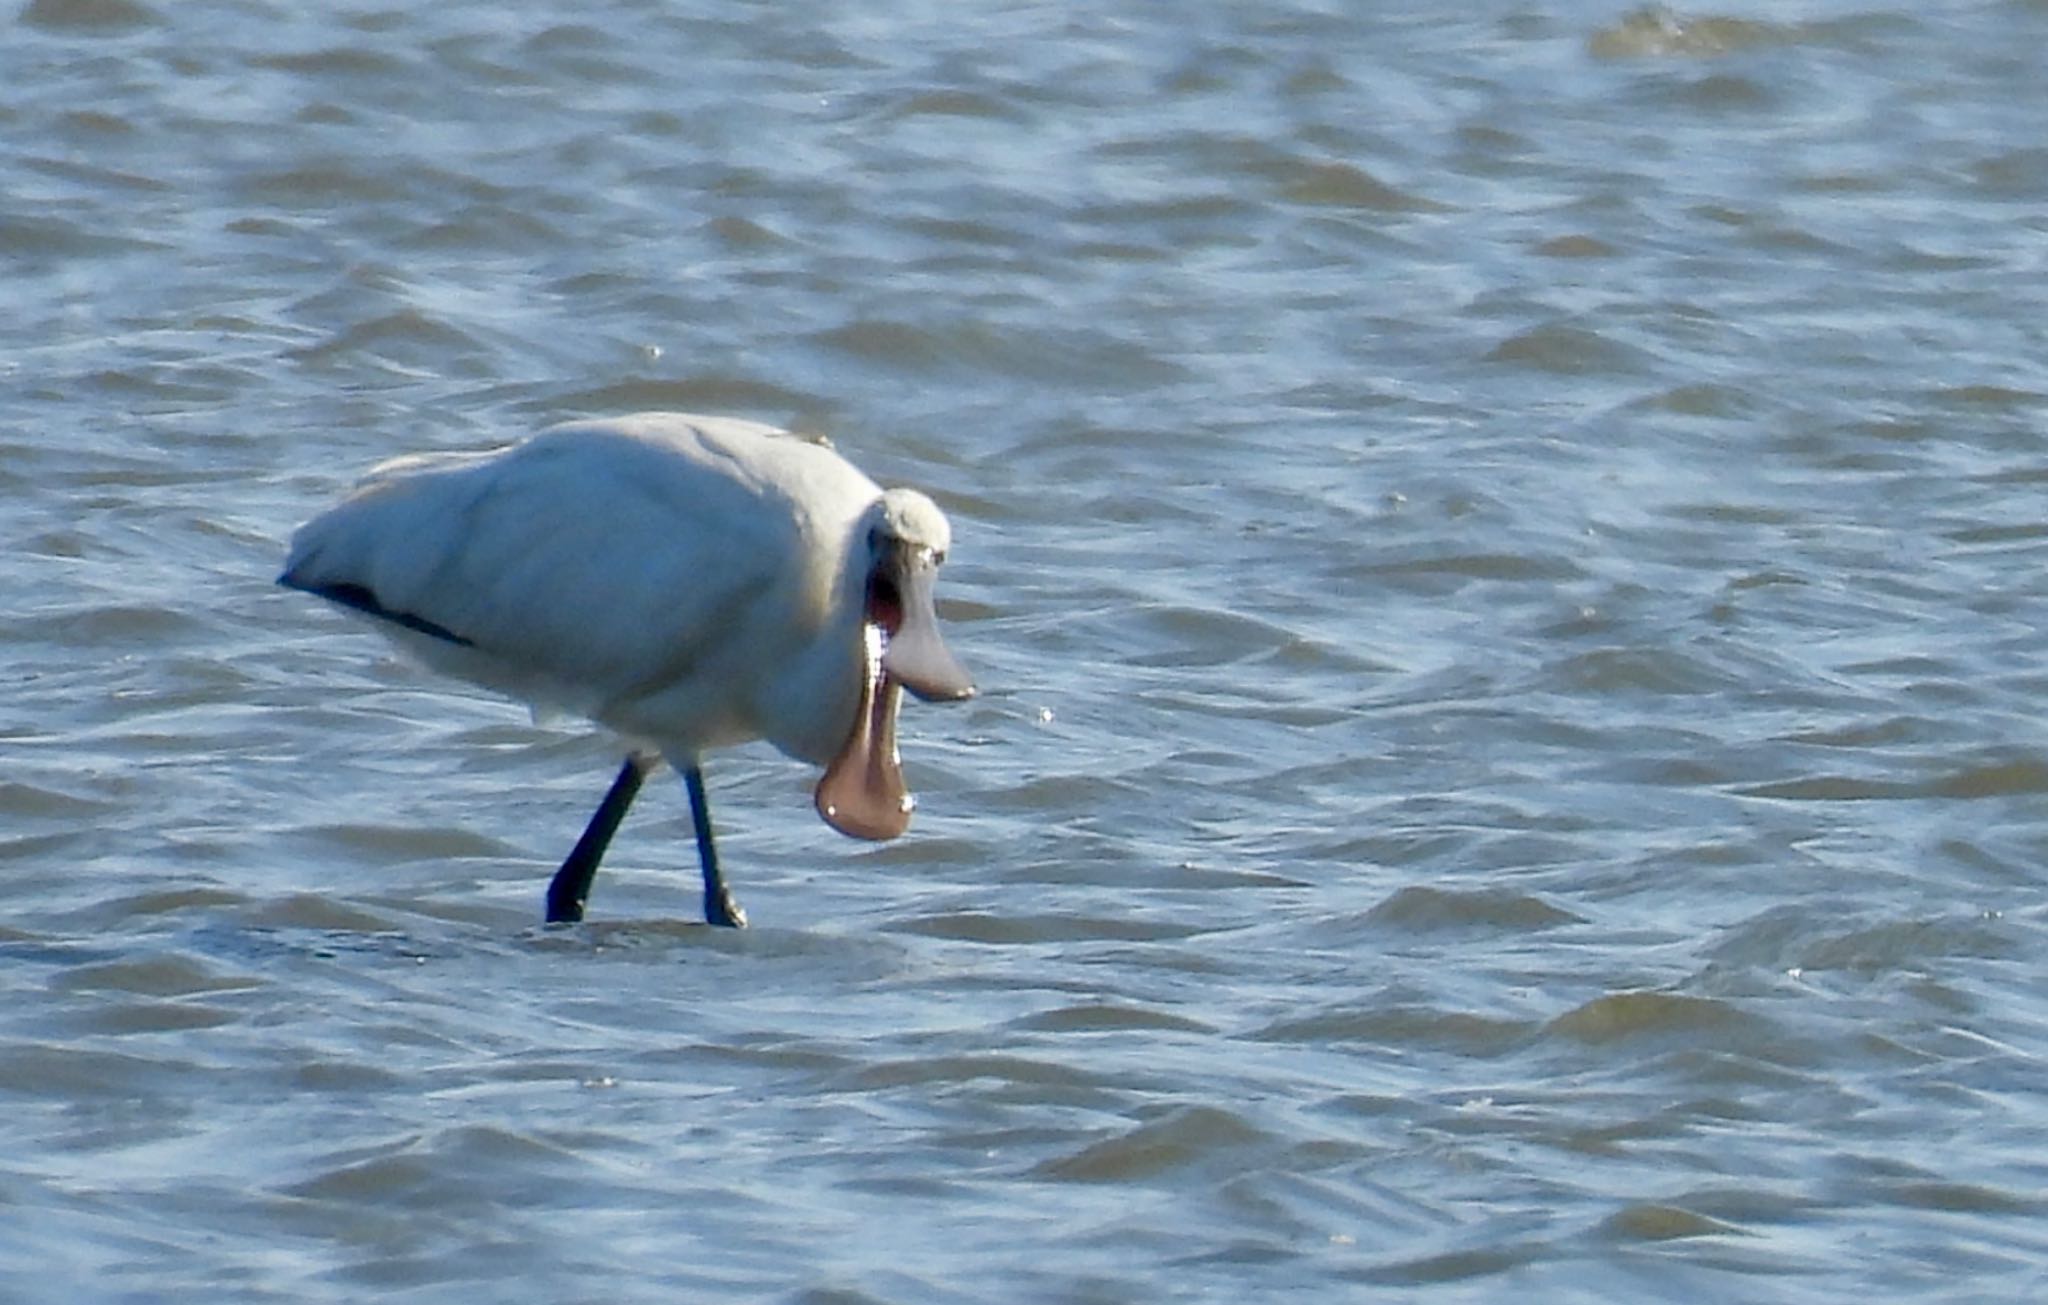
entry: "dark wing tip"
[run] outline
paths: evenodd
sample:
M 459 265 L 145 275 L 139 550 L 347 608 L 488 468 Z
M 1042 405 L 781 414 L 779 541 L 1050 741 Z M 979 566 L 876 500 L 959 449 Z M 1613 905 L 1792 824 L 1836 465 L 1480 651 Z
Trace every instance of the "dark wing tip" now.
M 368 587 L 352 583 L 316 584 L 300 580 L 293 571 L 288 570 L 276 580 L 279 585 L 315 595 L 364 614 L 464 647 L 475 646 L 473 641 L 429 620 L 410 613 L 395 611 L 384 606 Z

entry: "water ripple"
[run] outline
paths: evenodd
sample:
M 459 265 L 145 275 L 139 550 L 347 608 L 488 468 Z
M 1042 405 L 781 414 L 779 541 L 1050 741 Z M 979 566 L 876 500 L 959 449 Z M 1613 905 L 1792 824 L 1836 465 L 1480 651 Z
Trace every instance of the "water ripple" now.
M 0 50 L 0 122 L 17 164 L 0 204 L 2 557 L 0 770 L 2 1199 L 0 1297 L 44 1299 L 55 1274 L 131 1299 L 573 1298 L 848 1301 L 1356 1296 L 1710 1299 L 2037 1295 L 2043 910 L 2042 417 L 2038 4 L 1739 13 L 1723 7 L 1386 9 L 1310 4 L 786 12 L 680 6 L 301 8 L 30 0 Z M 737 935 L 701 924 L 687 812 L 667 780 L 632 813 L 582 926 L 540 926 L 539 892 L 617 763 L 615 749 L 443 685 L 271 580 L 290 529 L 388 455 L 495 444 L 554 419 L 650 408 L 736 412 L 829 437 L 880 481 L 926 487 L 956 523 L 941 610 L 984 693 L 952 712 L 905 706 L 902 747 L 922 803 L 910 838 L 870 848 L 817 825 L 802 769 L 757 747 L 710 758 L 721 847 L 757 926 Z

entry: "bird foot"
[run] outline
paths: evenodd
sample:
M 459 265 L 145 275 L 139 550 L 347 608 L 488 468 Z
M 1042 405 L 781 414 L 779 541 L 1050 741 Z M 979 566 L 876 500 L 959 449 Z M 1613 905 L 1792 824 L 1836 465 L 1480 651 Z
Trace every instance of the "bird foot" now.
M 715 926 L 735 928 L 744 928 L 747 924 L 746 914 L 728 890 L 715 893 L 707 893 L 705 900 L 705 915 L 707 923 Z

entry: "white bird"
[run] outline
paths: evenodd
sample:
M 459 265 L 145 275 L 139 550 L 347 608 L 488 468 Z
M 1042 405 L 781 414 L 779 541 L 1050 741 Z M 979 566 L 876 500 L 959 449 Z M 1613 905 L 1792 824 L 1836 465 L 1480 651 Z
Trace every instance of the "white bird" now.
M 889 840 L 906 830 L 913 802 L 903 782 L 894 736 L 900 686 L 929 701 L 969 698 L 975 689 L 938 634 L 931 587 L 951 541 L 946 517 L 916 489 L 882 489 L 833 450 L 763 424 L 736 419 L 650 412 L 614 420 L 566 423 L 494 452 L 406 456 L 375 467 L 347 499 L 297 530 L 280 582 L 374 618 L 379 629 L 431 667 L 534 705 L 589 718 L 626 742 L 625 764 L 547 891 L 548 921 L 579 920 L 603 851 L 658 757 L 683 774 L 691 800 L 709 923 L 738 927 L 746 923 L 718 868 L 700 765 L 705 750 L 760 738 L 825 770 L 813 798 L 823 820 L 852 837 Z

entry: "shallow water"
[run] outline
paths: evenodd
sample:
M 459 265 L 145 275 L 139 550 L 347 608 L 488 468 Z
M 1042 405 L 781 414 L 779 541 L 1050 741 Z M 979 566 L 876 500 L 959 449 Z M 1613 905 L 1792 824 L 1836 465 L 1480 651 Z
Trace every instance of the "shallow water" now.
M 1425 13 L 1329 4 L 875 6 L 825 20 L 773 5 L 414 6 L 29 0 L 0 35 L 1 491 L 0 768 L 0 1296 L 16 1299 L 797 1301 L 1462 1300 L 2022 1300 L 2048 1289 L 2042 859 L 2048 840 L 2044 215 L 2043 4 L 1797 4 L 1680 12 L 1515 3 Z M 433 680 L 341 615 L 271 585 L 288 532 L 386 455 L 491 444 L 557 418 L 658 407 L 735 412 L 825 434 L 880 479 L 926 487 L 955 523 L 942 612 L 984 695 L 904 716 L 918 825 L 896 844 L 849 843 L 810 816 L 806 771 L 758 747 L 713 759 L 710 782 L 746 933 L 701 928 L 681 787 L 649 787 L 577 928 L 539 927 L 540 890 L 616 765 L 609 746 Z

